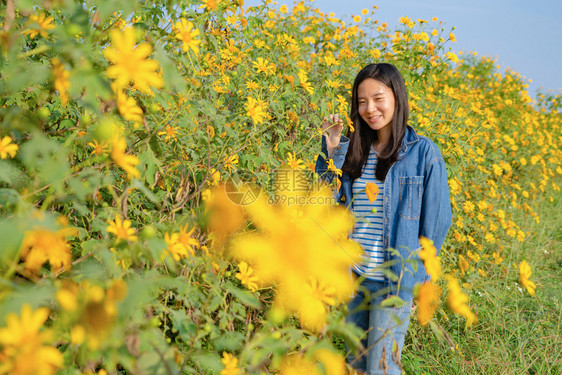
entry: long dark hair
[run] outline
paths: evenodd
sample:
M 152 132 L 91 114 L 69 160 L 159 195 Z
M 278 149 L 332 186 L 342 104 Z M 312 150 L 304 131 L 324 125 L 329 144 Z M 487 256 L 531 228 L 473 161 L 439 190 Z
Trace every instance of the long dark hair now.
M 377 139 L 377 132 L 369 127 L 361 117 L 358 110 L 358 86 L 367 78 L 375 79 L 391 89 L 395 98 L 395 105 L 392 122 L 392 131 L 387 144 L 379 155 L 375 175 L 378 180 L 383 182 L 390 167 L 398 158 L 402 140 L 405 133 L 409 115 L 408 97 L 403 77 L 394 65 L 386 63 L 369 64 L 357 74 L 353 87 L 350 117 L 356 130 L 352 132 L 348 129 L 347 135 L 350 140 L 350 144 L 342 170 L 348 173 L 352 179 L 360 178 L 362 169 L 369 155 L 370 148 Z

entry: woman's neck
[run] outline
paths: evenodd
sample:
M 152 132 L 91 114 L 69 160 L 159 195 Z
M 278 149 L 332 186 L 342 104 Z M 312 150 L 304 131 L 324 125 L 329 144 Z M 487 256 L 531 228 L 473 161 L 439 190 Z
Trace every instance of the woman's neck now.
M 377 140 L 374 142 L 373 147 L 376 152 L 381 153 L 384 149 L 389 141 L 392 129 L 390 126 L 385 126 L 384 128 L 377 131 Z

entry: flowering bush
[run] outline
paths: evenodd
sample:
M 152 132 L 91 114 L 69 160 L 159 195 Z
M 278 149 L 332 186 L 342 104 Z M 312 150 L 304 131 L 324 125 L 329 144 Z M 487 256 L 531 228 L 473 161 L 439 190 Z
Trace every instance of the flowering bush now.
M 288 373 L 306 368 L 315 373 L 342 374 L 345 368 L 339 338 L 357 347 L 361 332 L 344 322 L 344 303 L 354 289 L 344 273 L 357 255 L 357 246 L 345 237 L 351 226 L 349 213 L 329 204 L 288 205 L 282 202 L 267 203 L 266 194 L 273 193 L 271 178 L 285 167 L 311 176 L 319 147 L 321 118 L 333 112 L 348 120 L 351 83 L 358 70 L 371 61 L 392 61 L 404 74 L 410 97 L 412 126 L 438 143 L 447 162 L 455 220 L 440 259 L 425 244 L 422 254 L 436 284 L 442 269 L 446 274 L 451 310 L 465 316 L 468 326 L 477 320 L 460 285 L 466 288 L 493 269 L 503 267 L 509 241 L 524 241 L 529 234 L 514 218 L 523 213 L 541 221 L 532 204 L 560 190 L 554 181 L 562 174 L 560 96 L 529 96 L 523 79 L 515 71 L 498 72 L 491 59 L 453 52 L 448 46 L 455 38 L 439 21 L 401 19 L 402 26 L 394 31 L 367 11 L 347 23 L 299 1 L 292 9 L 268 5 L 247 9 L 240 0 L 127 0 L 122 2 L 65 0 L 34 2 L 9 0 L 1 4 L 0 59 L 0 239 L 0 374 L 107 373 L 173 374 L 178 373 Z M 442 287 L 427 283 L 418 292 L 419 322 L 426 325 L 437 310 Z M 521 283 L 535 294 L 528 263 L 521 265 Z M 236 181 L 243 174 L 254 184 L 232 191 L 224 181 Z M 326 195 L 322 189 L 309 193 L 286 191 L 282 194 Z

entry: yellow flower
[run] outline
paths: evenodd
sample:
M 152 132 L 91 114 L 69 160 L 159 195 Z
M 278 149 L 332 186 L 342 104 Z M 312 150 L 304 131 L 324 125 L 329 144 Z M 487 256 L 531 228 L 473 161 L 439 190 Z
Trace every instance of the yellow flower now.
M 14 143 L 10 143 L 12 142 L 12 138 L 8 136 L 6 136 L 0 140 L 0 157 L 1 159 L 5 159 L 9 156 L 8 155 L 12 158 L 14 158 L 17 153 L 19 146 Z
M 468 270 L 469 266 L 469 264 L 465 257 L 463 255 L 459 255 L 459 262 L 458 260 L 459 267 L 460 271 L 461 269 L 461 274 L 464 274 Z
M 14 313 L 11 313 L 6 316 L 6 327 L 0 328 L 0 346 L 2 349 L 0 352 L 0 374 L 27 375 L 48 375 L 55 374 L 57 370 L 63 367 L 64 362 L 62 354 L 55 348 L 45 344 L 51 340 L 53 336 L 52 331 L 48 329 L 39 332 L 49 315 L 49 310 L 43 307 L 33 311 L 30 305 L 26 303 L 22 306 L 21 317 Z
M 279 375 L 320 375 L 321 373 L 315 363 L 310 359 L 300 354 L 292 354 L 284 357 L 280 367 Z
M 107 152 L 108 152 L 108 146 L 106 142 L 98 143 L 97 139 L 92 142 L 89 142 L 88 145 L 92 147 L 93 147 L 94 150 L 91 153 L 91 155 L 101 155 Z
M 27 270 L 34 273 L 38 272 L 44 263 L 48 261 L 53 270 L 70 269 L 72 257 L 69 244 L 66 240 L 66 236 L 68 235 L 68 231 L 64 228 L 57 231 L 53 231 L 41 228 L 26 232 L 22 245 L 22 250 L 21 255 L 25 262 L 25 266 Z
M 416 302 L 417 300 L 417 314 L 418 320 L 421 325 L 426 325 L 433 317 L 439 306 L 440 302 L 441 292 L 441 288 L 437 285 L 430 282 L 424 282 L 417 291 Z
M 262 285 L 277 285 L 275 304 L 288 313 L 296 313 L 304 327 L 316 331 L 326 323 L 321 317 L 325 300 L 316 299 L 311 287 L 308 293 L 303 293 L 303 287 L 313 279 L 321 286 L 322 294 L 331 295 L 338 304 L 349 299 L 354 289 L 354 285 L 348 270 L 360 258 L 361 246 L 346 237 L 353 224 L 351 216 L 348 210 L 330 205 L 332 194 L 328 187 L 307 196 L 299 190 L 292 191 L 290 189 L 281 191 L 283 195 L 297 198 L 301 195 L 305 204 L 269 204 L 266 197 L 259 196 L 255 203 L 246 206 L 246 211 L 258 232 L 249 232 L 234 239 L 231 248 L 232 255 L 237 259 L 251 263 L 259 280 Z M 320 313 L 316 315 L 309 313 L 312 311 Z M 286 225 L 278 225 L 281 221 Z
M 172 233 L 171 235 L 165 232 L 165 237 L 164 239 L 167 245 L 168 245 L 167 250 L 171 254 L 175 261 L 178 261 L 183 258 L 188 258 L 190 254 L 187 247 L 182 243 L 180 241 L 180 233 Z M 194 249 L 190 248 L 192 251 Z
M 420 240 L 422 248 L 419 252 L 419 256 L 423 261 L 427 272 L 430 276 L 432 282 L 435 282 L 441 277 L 442 273 L 440 257 L 436 257 L 437 251 L 432 241 L 422 236 L 421 235 Z
M 365 192 L 371 204 L 376 201 L 377 197 L 379 193 L 379 188 L 377 184 L 375 183 L 367 182 Z
M 279 12 L 283 14 L 286 14 L 288 11 L 287 5 L 281 5 L 279 9 Z
M 69 75 L 69 71 L 65 69 L 64 65 L 60 61 L 57 57 L 52 60 L 53 68 L 54 84 L 55 90 L 57 90 L 61 99 L 63 106 L 67 104 L 69 100 L 68 91 L 70 87 L 70 83 L 68 79 Z
M 127 87 L 131 82 L 142 92 L 148 94 L 152 93 L 150 87 L 161 88 L 164 83 L 161 77 L 157 72 L 160 67 L 156 61 L 147 58 L 152 52 L 152 47 L 147 43 L 143 43 L 136 45 L 136 35 L 134 27 L 127 27 L 122 31 L 115 29 L 110 32 L 111 42 L 111 46 L 107 48 L 103 51 L 104 56 L 113 64 L 106 71 L 108 77 L 115 79 L 114 83 L 118 89 Z
M 201 194 L 205 202 L 206 212 L 208 215 L 207 227 L 213 238 L 213 242 L 218 249 L 234 231 L 240 228 L 245 221 L 241 206 L 234 204 L 227 194 L 227 185 L 223 183 L 215 188 L 211 191 L 207 190 Z
M 117 309 L 116 302 L 124 299 L 127 294 L 127 286 L 124 281 L 119 279 L 111 281 L 111 286 L 106 290 L 102 287 L 98 285 L 91 285 L 88 281 L 84 281 L 79 285 L 71 286 L 67 286 L 71 293 L 75 293 L 79 307 L 79 311 L 71 329 L 71 343 L 79 345 L 86 341 L 89 349 L 94 350 L 98 349 L 101 345 L 108 342 L 107 338 L 117 318 Z
M 113 147 L 111 152 L 111 156 L 115 163 L 126 171 L 129 179 L 136 178 L 140 178 L 140 173 L 135 166 L 141 162 L 136 155 L 129 155 L 125 153 L 126 146 L 126 142 L 124 138 L 118 137 L 113 140 Z
M 202 0 L 204 4 L 200 6 L 199 5 L 199 9 L 205 8 L 206 10 L 207 11 L 216 10 L 221 1 L 222 0 Z
M 238 367 L 238 359 L 233 355 L 229 353 L 223 352 L 221 361 L 225 368 L 224 369 L 220 371 L 220 375 L 238 375 L 242 372 L 241 371 Z
M 345 365 L 345 361 L 344 357 L 340 354 L 328 349 L 322 348 L 315 351 L 313 355 L 314 359 L 318 361 L 323 368 L 325 375 L 341 375 L 346 374 Z
M 172 139 L 176 140 L 176 134 L 178 133 L 179 127 L 172 126 L 168 124 L 167 123 L 165 130 L 157 133 L 159 135 L 164 135 L 166 136 L 164 140 L 167 142 Z
M 342 172 L 341 169 L 336 168 L 335 163 L 334 165 L 333 159 L 330 158 L 328 161 L 328 165 L 327 169 L 330 171 L 331 171 L 336 174 L 336 175 L 341 177 L 342 176 Z
M 194 247 L 200 246 L 199 245 L 199 241 L 191 236 L 193 235 L 193 234 L 195 230 L 195 226 L 189 230 L 187 225 L 180 227 L 179 236 L 178 240 L 188 251 L 191 255 L 195 255 L 195 251 Z
M 212 185 L 216 185 L 220 182 L 221 178 L 221 174 L 220 171 L 216 170 L 215 168 L 211 168 L 210 172 L 209 173 L 211 177 L 210 184 Z
M 119 214 L 117 214 L 114 221 L 108 220 L 107 223 L 109 224 L 106 228 L 107 233 L 112 233 L 116 235 L 118 240 L 136 241 L 138 238 L 135 234 L 135 229 L 131 227 L 131 221 L 127 219 L 126 220 L 122 220 Z
M 132 121 L 136 123 L 141 123 L 143 118 L 143 113 L 142 109 L 138 106 L 136 102 L 132 97 L 128 97 L 123 91 L 119 90 L 117 93 L 117 106 L 120 113 L 126 121 Z
M 454 312 L 466 318 L 466 326 L 470 327 L 477 319 L 476 315 L 471 311 L 467 304 L 469 300 L 468 296 L 462 292 L 457 280 L 452 276 L 446 274 L 447 285 L 449 292 L 447 299 L 447 303 L 450 309 Z
M 40 28 L 31 28 L 25 31 L 24 30 L 24 34 L 28 34 L 32 40 L 39 34 L 43 37 L 47 37 L 48 33 L 47 31 L 55 28 L 56 26 L 51 23 L 54 19 L 50 15 L 48 18 L 44 12 L 38 16 L 36 15 L 31 15 L 29 18 L 29 25 L 36 23 Z
M 225 163 L 225 168 L 231 171 L 235 169 L 235 164 L 236 166 L 239 162 L 239 157 L 237 154 L 233 154 L 226 158 Z
M 302 159 L 297 159 L 294 152 L 292 153 L 288 152 L 290 153 L 287 153 L 287 164 L 288 164 L 290 168 L 299 170 L 305 168 L 305 166 L 303 163 Z
M 526 288 L 528 292 L 531 296 L 535 296 L 536 285 L 534 282 L 529 279 L 532 273 L 532 271 L 528 263 L 524 260 L 520 263 L 519 267 L 520 273 L 520 278 L 519 280 L 522 285 Z
M 248 97 L 245 105 L 247 110 L 246 115 L 250 117 L 256 124 L 261 124 L 267 116 L 266 109 L 267 111 L 267 107 L 266 103 L 261 100 L 252 97 Z
M 236 273 L 236 278 L 240 280 L 242 284 L 246 286 L 250 290 L 253 292 L 257 291 L 259 289 L 258 282 L 258 278 L 253 274 L 254 272 L 253 268 L 248 265 L 245 261 L 241 261 L 238 266 L 240 272 Z
M 369 12 L 369 10 L 365 8 L 366 9 L 362 9 L 361 14 L 363 15 L 367 15 Z
M 202 41 L 198 38 L 200 34 L 199 29 L 195 28 L 193 23 L 182 18 L 174 25 L 175 38 L 183 42 L 182 49 L 184 52 L 188 52 L 191 49 L 196 55 L 200 54 L 199 45 Z
M 267 60 L 260 57 L 259 58 L 258 56 L 257 61 L 253 61 L 252 64 L 253 68 L 259 73 L 262 72 L 266 74 L 267 75 L 275 73 L 276 69 L 276 68 L 275 64 L 271 63 Z

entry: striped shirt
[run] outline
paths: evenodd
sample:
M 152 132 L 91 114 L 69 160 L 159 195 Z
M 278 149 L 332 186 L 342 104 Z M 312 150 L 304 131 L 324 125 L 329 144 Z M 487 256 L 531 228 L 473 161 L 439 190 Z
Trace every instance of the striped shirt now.
M 384 262 L 383 257 L 383 210 L 384 182 L 375 179 L 375 170 L 377 163 L 377 159 L 375 151 L 371 148 L 368 158 L 363 168 L 362 174 L 358 179 L 354 180 L 352 187 L 353 199 L 352 203 L 353 210 L 356 220 L 354 230 L 350 237 L 361 245 L 364 251 L 362 255 L 361 263 L 354 266 L 355 271 L 371 280 L 384 281 L 384 276 L 382 272 L 373 270 L 378 266 Z M 371 203 L 366 194 L 365 190 L 367 182 L 376 183 L 379 189 L 375 202 Z

